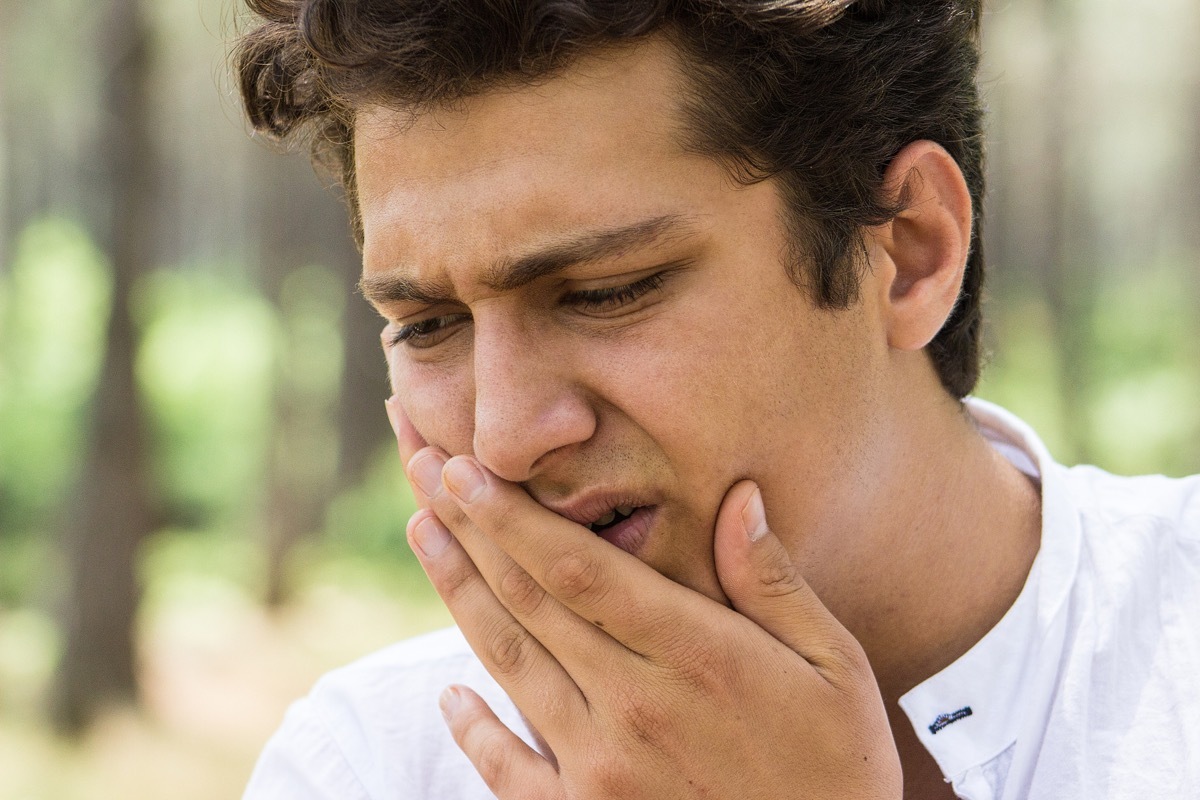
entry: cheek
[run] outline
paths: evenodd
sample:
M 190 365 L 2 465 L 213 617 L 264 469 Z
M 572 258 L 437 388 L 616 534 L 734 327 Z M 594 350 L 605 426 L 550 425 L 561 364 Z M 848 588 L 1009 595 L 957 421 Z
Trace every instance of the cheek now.
M 459 373 L 405 362 L 401 359 L 390 358 L 392 388 L 413 425 L 428 444 L 439 447 L 452 455 L 472 452 L 474 403 L 473 386 L 468 373 Z
M 689 315 L 664 320 L 653 333 L 612 354 L 602 375 L 608 384 L 599 393 L 651 439 L 666 456 L 681 488 L 706 506 L 718 500 L 737 477 L 745 474 L 753 458 L 748 449 L 747 424 L 763 425 L 762 412 L 756 409 L 756 398 L 742 390 L 754 365 L 746 363 L 746 341 L 712 334 L 725 329 L 720 320 L 709 319 L 694 310 Z
M 714 509 L 731 485 L 742 478 L 764 481 L 793 470 L 800 452 L 816 457 L 828 443 L 830 424 L 847 412 L 839 392 L 850 389 L 845 376 L 831 367 L 844 357 L 836 349 L 843 338 L 840 331 L 835 334 L 803 321 L 793 309 L 777 312 L 760 302 L 755 317 L 731 320 L 725 303 L 716 314 L 692 313 L 688 318 L 673 320 L 668 333 L 640 351 L 640 363 L 625 370 L 641 376 L 626 398 L 625 410 L 665 451 L 683 490 L 700 502 L 696 510 Z

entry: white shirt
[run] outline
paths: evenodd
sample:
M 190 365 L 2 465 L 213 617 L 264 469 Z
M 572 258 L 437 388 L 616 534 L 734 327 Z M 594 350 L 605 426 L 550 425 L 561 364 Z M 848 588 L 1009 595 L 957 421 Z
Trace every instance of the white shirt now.
M 1014 464 L 1042 484 L 1043 524 L 1041 547 L 1019 598 L 998 624 L 965 655 L 906 694 L 899 703 L 958 795 L 967 800 L 1097 800 L 1104 798 L 1200 798 L 1200 476 L 1182 480 L 1115 477 L 1091 467 L 1066 468 L 1054 463 L 1035 434 L 1022 422 L 996 406 L 971 398 L 966 405 L 989 441 Z M 243 800 L 482 800 L 492 796 L 447 731 L 437 707 L 439 692 L 450 683 L 468 684 L 485 698 L 503 721 L 529 742 L 529 732 L 512 703 L 488 674 L 455 628 L 400 643 L 323 677 L 308 696 L 294 704 L 259 760 Z

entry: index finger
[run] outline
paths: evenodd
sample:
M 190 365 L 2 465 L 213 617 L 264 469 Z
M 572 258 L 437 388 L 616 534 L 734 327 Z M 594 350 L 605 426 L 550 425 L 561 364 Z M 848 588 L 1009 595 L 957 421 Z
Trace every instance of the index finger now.
M 636 557 L 536 502 L 521 487 L 498 478 L 469 456 L 458 456 L 447 462 L 442 479 L 465 517 L 532 576 L 545 591 L 567 608 L 603 630 L 633 652 L 658 659 L 679 642 L 663 631 L 695 630 L 687 621 L 700 622 L 697 602 L 709 605 L 712 601 L 658 573 Z

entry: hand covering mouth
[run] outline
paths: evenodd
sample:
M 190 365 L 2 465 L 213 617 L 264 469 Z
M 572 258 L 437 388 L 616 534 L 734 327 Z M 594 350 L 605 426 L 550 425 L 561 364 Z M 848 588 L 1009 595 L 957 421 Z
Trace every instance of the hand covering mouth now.
M 596 535 L 632 553 L 642 548 L 658 514 L 658 502 L 642 493 L 617 490 L 596 490 L 577 495 L 568 502 L 544 502 L 544 506 L 561 516 L 586 528 Z

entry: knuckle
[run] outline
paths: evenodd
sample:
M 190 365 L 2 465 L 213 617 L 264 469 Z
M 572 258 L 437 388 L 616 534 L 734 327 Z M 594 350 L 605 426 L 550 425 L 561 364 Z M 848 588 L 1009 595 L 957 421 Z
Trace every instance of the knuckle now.
M 511 761 L 504 737 L 498 731 L 488 731 L 478 735 L 473 743 L 473 762 L 480 776 L 489 787 L 495 789 L 506 785 L 511 766 Z
M 831 655 L 831 662 L 838 666 L 839 671 L 847 680 L 858 681 L 863 675 L 874 675 L 869 661 L 860 643 L 850 635 L 831 637 L 826 649 Z
M 722 697 L 728 694 L 731 686 L 738 680 L 738 659 L 725 647 L 720 644 L 721 640 L 704 641 L 696 639 L 681 645 L 676 654 L 678 669 L 678 676 L 685 689 L 692 694 L 699 693 L 708 697 Z
M 589 766 L 589 785 L 594 786 L 598 797 L 612 798 L 636 797 L 637 787 L 631 785 L 629 762 L 606 753 L 597 753 L 591 760 Z
M 813 650 L 821 654 L 819 659 L 813 659 L 814 665 L 831 685 L 840 689 L 855 688 L 863 685 L 876 686 L 872 667 L 860 643 L 847 633 L 841 636 L 832 631 L 825 640 Z
M 779 557 L 773 559 L 759 570 L 759 579 L 763 592 L 766 596 L 774 598 L 783 597 L 794 594 L 800 590 L 803 585 L 798 568 L 784 555 L 780 553 Z
M 511 563 L 505 571 L 499 583 L 499 590 L 502 601 L 514 612 L 529 615 L 538 609 L 545 596 L 545 592 L 527 571 L 515 563 Z
M 663 704 L 644 691 L 635 687 L 617 694 L 614 700 L 616 717 L 622 728 L 629 736 L 643 745 L 658 749 L 668 736 L 671 725 L 670 715 L 666 711 Z
M 548 587 L 552 593 L 565 600 L 574 600 L 586 594 L 592 594 L 599 588 L 601 575 L 599 564 L 585 553 L 577 550 L 572 550 L 558 556 L 551 564 L 547 572 Z
M 503 675 L 511 675 L 521 672 L 528 658 L 531 635 L 520 626 L 508 625 L 492 636 L 486 649 L 490 660 L 497 670 Z
M 454 607 L 464 598 L 475 584 L 474 579 L 477 573 L 471 568 L 465 565 L 460 565 L 436 577 L 435 583 L 439 593 L 448 606 Z

